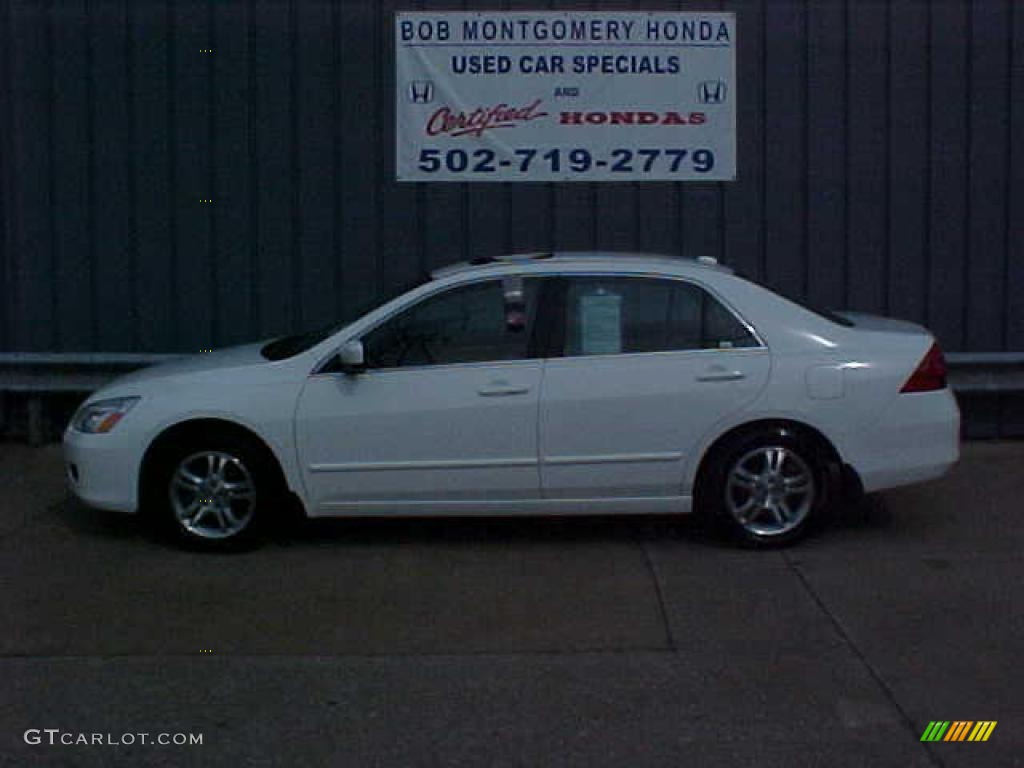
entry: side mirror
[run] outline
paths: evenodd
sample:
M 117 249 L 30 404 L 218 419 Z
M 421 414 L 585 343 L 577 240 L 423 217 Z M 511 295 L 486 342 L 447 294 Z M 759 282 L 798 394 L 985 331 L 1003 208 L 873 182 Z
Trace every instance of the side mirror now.
M 341 347 L 338 352 L 339 367 L 345 374 L 354 374 L 359 373 L 365 370 L 364 346 L 360 340 L 350 340 Z

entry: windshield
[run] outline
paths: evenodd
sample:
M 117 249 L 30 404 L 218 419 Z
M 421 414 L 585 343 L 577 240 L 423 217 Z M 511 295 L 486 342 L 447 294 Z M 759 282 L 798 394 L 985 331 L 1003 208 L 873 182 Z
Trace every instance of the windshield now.
M 770 288 L 763 286 L 780 297 L 820 317 L 843 327 L 851 327 L 855 325 L 853 321 L 831 309 L 825 308 L 805 298 L 798 298 L 786 292 L 774 287 Z M 736 269 L 734 274 L 756 284 L 761 285 Z
M 856 324 L 848 318 L 829 309 L 818 306 L 803 299 L 798 299 L 788 295 L 778 294 L 787 300 L 816 315 L 841 326 L 848 327 L 852 327 Z
M 310 331 L 278 338 L 262 346 L 261 353 L 267 360 L 276 361 L 283 360 L 302 353 L 310 349 L 342 328 L 345 324 L 332 324 Z
M 267 360 L 274 361 L 283 360 L 305 352 L 339 331 L 352 321 L 347 321 L 340 323 L 336 322 L 307 331 L 274 339 L 262 347 L 261 353 Z M 379 307 L 391 300 L 420 286 L 430 280 L 428 276 L 422 279 L 402 285 L 387 292 L 380 301 L 375 303 L 374 308 Z

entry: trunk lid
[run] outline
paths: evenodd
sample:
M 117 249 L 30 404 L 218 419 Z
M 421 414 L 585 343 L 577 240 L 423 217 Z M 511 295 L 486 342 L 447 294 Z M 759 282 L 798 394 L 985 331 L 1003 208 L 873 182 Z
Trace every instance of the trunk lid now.
M 866 313 L 845 311 L 834 312 L 853 323 L 853 328 L 860 331 L 898 333 L 930 337 L 931 333 L 924 327 L 913 322 Z

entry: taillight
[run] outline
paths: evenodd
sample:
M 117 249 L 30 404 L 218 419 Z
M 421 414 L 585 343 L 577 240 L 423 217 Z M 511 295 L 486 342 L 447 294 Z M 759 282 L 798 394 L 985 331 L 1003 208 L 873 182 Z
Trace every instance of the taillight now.
M 937 343 L 933 343 L 929 350 L 903 386 L 900 391 L 904 393 L 911 392 L 921 392 L 945 389 L 947 385 L 947 368 L 943 354 Z

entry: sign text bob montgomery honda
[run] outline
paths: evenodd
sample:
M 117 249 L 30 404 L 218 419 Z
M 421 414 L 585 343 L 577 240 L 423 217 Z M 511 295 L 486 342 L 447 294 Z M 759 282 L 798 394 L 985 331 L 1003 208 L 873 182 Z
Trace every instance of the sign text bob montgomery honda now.
M 401 181 L 716 181 L 736 178 L 735 14 L 726 13 L 552 12 L 442 13 L 397 13 L 396 18 L 397 177 Z

